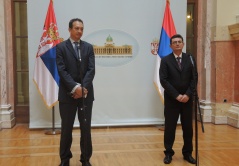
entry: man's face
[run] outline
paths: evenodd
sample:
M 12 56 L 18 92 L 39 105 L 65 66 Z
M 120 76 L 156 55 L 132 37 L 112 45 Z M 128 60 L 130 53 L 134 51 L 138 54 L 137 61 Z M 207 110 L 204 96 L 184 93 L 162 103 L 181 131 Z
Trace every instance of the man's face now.
M 82 38 L 84 27 L 83 23 L 78 21 L 74 21 L 73 24 L 72 28 L 69 28 L 70 36 L 74 41 L 76 41 L 80 40 L 81 36 Z
M 170 46 L 171 47 L 173 51 L 182 51 L 182 50 L 184 46 L 184 44 L 181 38 L 174 38 L 173 37 L 172 42 Z

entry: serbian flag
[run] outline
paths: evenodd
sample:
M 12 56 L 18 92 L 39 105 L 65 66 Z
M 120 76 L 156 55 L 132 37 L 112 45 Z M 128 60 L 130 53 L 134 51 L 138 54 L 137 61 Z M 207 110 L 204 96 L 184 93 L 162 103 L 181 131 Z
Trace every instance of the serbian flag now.
M 176 32 L 176 31 L 170 8 L 170 4 L 169 0 L 167 0 L 165 9 L 163 21 L 160 38 L 159 41 L 158 53 L 156 61 L 156 65 L 154 79 L 154 83 L 157 89 L 162 100 L 162 101 L 164 100 L 163 98 L 164 90 L 160 83 L 159 78 L 159 71 L 161 59 L 162 57 L 166 56 L 172 52 L 172 50 L 170 47 L 170 38 L 177 33 Z
M 36 56 L 33 80 L 44 102 L 48 108 L 52 107 L 56 104 L 58 100 L 59 78 L 59 77 L 56 64 L 56 45 L 62 41 L 59 36 L 53 5 L 53 1 L 51 0 L 50 1 L 45 21 L 43 29 L 43 33 L 40 42 Z

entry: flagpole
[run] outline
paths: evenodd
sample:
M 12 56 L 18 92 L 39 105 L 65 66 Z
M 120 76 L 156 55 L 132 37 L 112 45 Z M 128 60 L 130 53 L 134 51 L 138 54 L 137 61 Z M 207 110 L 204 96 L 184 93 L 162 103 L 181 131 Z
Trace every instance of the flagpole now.
M 61 133 L 61 130 L 57 129 L 55 129 L 55 109 L 53 105 L 52 110 L 52 129 L 45 132 L 46 135 L 56 135 Z
M 51 107 L 55 102 L 57 102 L 58 98 L 57 96 L 59 87 L 59 75 L 57 71 L 57 67 L 53 60 L 53 56 L 56 60 L 56 48 L 55 46 L 63 40 L 59 37 L 59 35 L 56 20 L 53 4 L 53 0 L 50 0 L 44 24 L 43 32 L 38 49 L 37 53 L 35 66 L 34 71 L 34 76 L 33 80 L 35 83 L 39 92 L 43 98 L 47 107 L 49 108 L 50 106 L 52 109 L 52 129 L 48 131 L 45 132 L 45 134 L 55 135 L 56 134 L 61 134 L 60 130 L 56 130 L 55 127 L 55 107 Z M 44 84 L 45 80 L 51 80 L 49 84 Z M 52 92 L 51 94 L 47 93 L 49 90 Z M 42 78 L 41 75 L 45 75 Z M 45 64 L 46 65 L 41 65 L 41 64 Z

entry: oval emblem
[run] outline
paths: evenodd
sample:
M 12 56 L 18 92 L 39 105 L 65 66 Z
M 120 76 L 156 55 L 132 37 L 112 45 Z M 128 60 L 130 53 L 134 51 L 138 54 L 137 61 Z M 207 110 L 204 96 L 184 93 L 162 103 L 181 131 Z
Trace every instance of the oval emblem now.
M 100 30 L 92 33 L 83 38 L 85 39 L 84 40 L 92 44 L 94 48 L 95 57 L 95 61 L 96 65 L 107 67 L 115 67 L 123 65 L 128 63 L 132 61 L 138 55 L 139 47 L 138 43 L 135 38 L 128 34 L 122 31 L 110 29 L 106 29 L 104 30 Z

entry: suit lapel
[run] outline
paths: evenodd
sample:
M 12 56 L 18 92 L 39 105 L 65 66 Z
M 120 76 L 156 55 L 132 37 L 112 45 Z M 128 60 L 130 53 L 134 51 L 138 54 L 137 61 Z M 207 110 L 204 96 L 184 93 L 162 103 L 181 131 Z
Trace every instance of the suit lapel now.
M 70 40 L 69 38 L 66 43 L 66 46 L 71 53 L 76 59 L 77 61 L 77 55 L 75 53 L 74 49 Z
M 81 58 L 83 61 L 85 53 L 83 52 L 85 52 L 84 47 L 84 43 L 81 39 L 80 42 L 80 50 Z
M 182 53 L 182 62 L 181 63 L 182 71 L 184 67 L 187 62 L 188 58 L 186 54 L 184 53 Z

